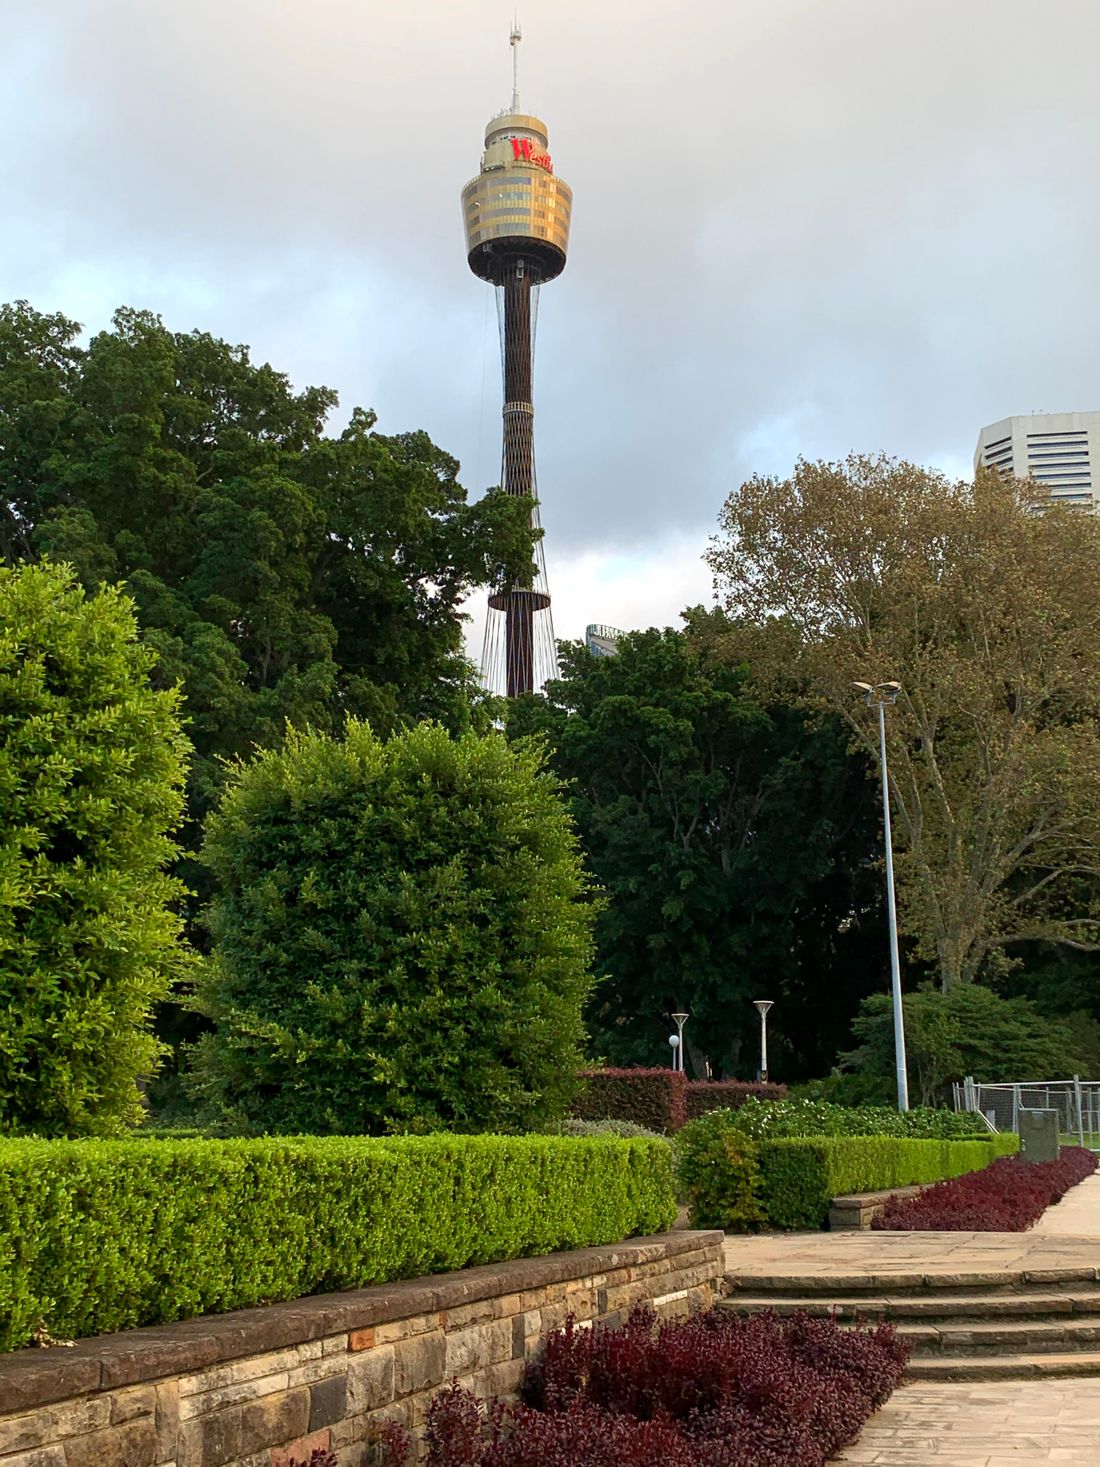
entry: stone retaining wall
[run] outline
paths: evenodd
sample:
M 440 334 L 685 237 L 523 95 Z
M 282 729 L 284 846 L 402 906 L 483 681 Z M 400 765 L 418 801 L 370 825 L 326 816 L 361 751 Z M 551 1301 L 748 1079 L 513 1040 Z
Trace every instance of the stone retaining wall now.
M 724 1272 L 721 1232 L 676 1232 L 615 1245 L 499 1264 L 359 1291 L 326 1295 L 82 1341 L 72 1348 L 31 1349 L 0 1357 L 0 1467 L 289 1467 L 319 1447 L 335 1450 L 341 1467 L 368 1467 L 372 1437 L 386 1420 L 419 1429 L 434 1391 L 455 1377 L 481 1395 L 513 1393 L 542 1336 L 572 1313 L 580 1321 L 619 1322 L 636 1302 L 649 1302 L 665 1317 L 709 1306 Z

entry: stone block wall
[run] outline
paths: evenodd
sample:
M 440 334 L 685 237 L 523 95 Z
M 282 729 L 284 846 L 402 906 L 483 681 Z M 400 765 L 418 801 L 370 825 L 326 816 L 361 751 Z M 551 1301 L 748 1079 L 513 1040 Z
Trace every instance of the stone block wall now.
M 724 1274 L 721 1232 L 676 1232 L 615 1245 L 499 1264 L 341 1294 L 332 1294 L 81 1341 L 75 1347 L 26 1350 L 0 1357 L 0 1467 L 284 1467 L 307 1462 L 313 1448 L 332 1449 L 343 1467 L 370 1467 L 373 1441 L 382 1423 L 394 1420 L 416 1433 L 435 1391 L 455 1377 L 481 1396 L 513 1394 L 542 1337 L 572 1314 L 580 1321 L 620 1322 L 637 1302 L 651 1303 L 665 1317 L 709 1306 Z

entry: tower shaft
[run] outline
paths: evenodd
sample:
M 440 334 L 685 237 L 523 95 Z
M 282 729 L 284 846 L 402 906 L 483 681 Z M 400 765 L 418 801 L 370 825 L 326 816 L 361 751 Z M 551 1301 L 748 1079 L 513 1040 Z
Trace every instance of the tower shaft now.
M 508 493 L 534 502 L 534 467 L 531 308 L 531 275 L 522 260 L 508 263 L 503 282 L 504 332 L 503 485 Z M 506 691 L 509 698 L 534 690 L 534 620 L 536 596 L 530 573 L 523 583 L 512 585 L 506 593 L 505 660 Z M 547 592 L 544 603 L 547 608 L 550 600 Z

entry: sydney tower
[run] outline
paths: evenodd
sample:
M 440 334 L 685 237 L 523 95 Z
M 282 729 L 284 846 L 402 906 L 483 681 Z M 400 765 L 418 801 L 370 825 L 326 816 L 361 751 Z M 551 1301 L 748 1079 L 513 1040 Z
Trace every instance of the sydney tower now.
M 510 36 L 513 49 L 513 104 L 487 124 L 480 172 L 461 192 L 469 268 L 478 276 L 496 287 L 501 332 L 504 395 L 502 485 L 508 493 L 527 499 L 532 527 L 539 528 L 533 433 L 533 351 L 539 286 L 561 274 L 566 262 L 573 191 L 554 174 L 545 122 L 521 111 L 515 68 L 520 33 L 516 27 Z M 490 596 L 481 676 L 486 689 L 513 697 L 536 689 L 556 673 L 556 652 L 541 538 L 536 545 L 534 570 L 519 581 L 497 588 Z

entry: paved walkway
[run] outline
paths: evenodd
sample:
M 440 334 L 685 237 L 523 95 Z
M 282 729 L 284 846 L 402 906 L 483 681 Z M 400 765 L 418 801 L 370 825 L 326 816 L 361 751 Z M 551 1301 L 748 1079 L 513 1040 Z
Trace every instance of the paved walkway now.
M 1067 1467 L 1100 1467 L 1100 1379 L 1079 1378 L 1028 1381 L 904 1385 L 866 1426 L 858 1441 L 836 1460 L 847 1464 L 886 1464 L 890 1467 L 1033 1467 L 1057 1463 Z M 1043 1270 L 1073 1268 L 1100 1270 L 1100 1171 L 1076 1186 L 1027 1233 L 806 1233 L 726 1239 L 727 1270 L 746 1289 L 763 1277 L 825 1276 L 835 1280 L 839 1292 L 853 1276 L 881 1278 L 884 1286 L 969 1274 L 1027 1273 L 1041 1282 Z
M 1075 1187 L 1027 1233 L 933 1232 L 846 1232 L 780 1233 L 727 1237 L 725 1248 L 728 1274 L 742 1287 L 751 1288 L 753 1281 L 768 1277 L 830 1277 L 842 1289 L 845 1279 L 880 1277 L 884 1285 L 918 1284 L 923 1276 L 944 1279 L 961 1274 L 1028 1272 L 1041 1282 L 1043 1270 L 1074 1268 L 1100 1269 L 1100 1170 Z M 1100 1467 L 1099 1447 L 1095 1467 Z
M 887 1464 L 891 1467 L 1033 1467 L 1057 1463 L 1067 1467 L 1096 1467 L 1100 1460 L 1100 1379 L 1077 1378 L 1037 1382 L 918 1384 L 902 1387 L 868 1424 L 857 1442 L 834 1461 L 850 1464 Z

